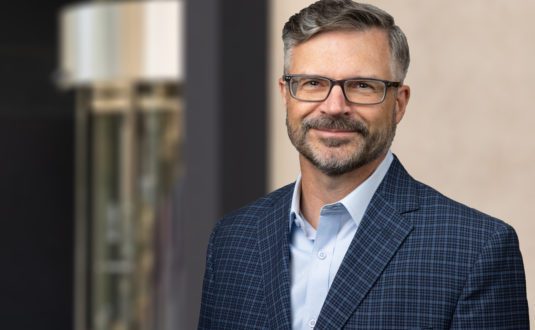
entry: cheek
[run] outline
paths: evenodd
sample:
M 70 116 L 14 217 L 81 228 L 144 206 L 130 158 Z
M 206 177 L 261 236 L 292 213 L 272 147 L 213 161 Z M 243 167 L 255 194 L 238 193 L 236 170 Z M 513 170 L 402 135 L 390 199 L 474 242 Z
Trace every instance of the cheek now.
M 295 132 L 298 131 L 301 124 L 302 119 L 298 117 L 295 111 L 293 110 L 287 110 L 287 112 L 286 125 L 289 126 L 290 129 Z
M 393 110 L 381 109 L 374 109 L 378 111 L 367 116 L 362 116 L 363 120 L 371 131 L 380 131 L 385 129 L 391 127 L 395 119 L 395 115 Z
M 295 122 L 299 123 L 308 116 L 312 115 L 314 111 L 314 109 L 313 105 L 309 104 L 297 103 L 295 101 L 289 100 L 287 104 L 287 113 L 288 119 L 292 122 L 296 123 Z
M 294 125 L 295 125 L 295 123 L 298 119 L 296 115 L 296 114 L 295 110 L 289 107 L 287 109 L 287 120 Z

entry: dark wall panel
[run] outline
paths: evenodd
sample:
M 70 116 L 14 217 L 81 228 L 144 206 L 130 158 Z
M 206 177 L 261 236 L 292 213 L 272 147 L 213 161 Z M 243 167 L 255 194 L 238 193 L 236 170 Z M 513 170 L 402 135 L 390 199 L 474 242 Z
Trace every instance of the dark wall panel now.
M 267 127 L 267 64 L 267 30 L 268 6 L 266 1 L 235 0 L 223 2 L 227 5 L 222 6 L 222 51 L 221 76 L 223 115 L 221 119 L 223 134 L 222 140 L 223 160 L 221 170 L 222 183 L 221 192 L 224 213 L 231 211 L 265 194 L 266 189 L 267 157 L 266 131 Z
M 0 138 L 0 216 L 2 223 L 0 234 L 0 260 L 2 268 L 0 275 L 0 329 L 72 329 L 73 281 L 73 147 L 72 96 L 58 92 L 51 81 L 56 65 L 56 15 L 59 8 L 66 1 L 24 2 L 7 2 L 0 13 Z
M 177 264 L 180 281 L 177 291 L 181 302 L 178 307 L 178 321 L 184 329 L 194 329 L 197 323 L 206 249 L 209 234 L 216 221 L 224 214 L 254 200 L 265 193 L 266 185 L 266 80 L 266 57 L 268 4 L 266 0 L 198 0 L 187 1 L 186 28 L 187 33 L 186 54 L 186 144 L 185 148 L 186 174 L 181 202 L 182 215 L 177 242 L 181 257 Z
M 0 175 L 0 210 L 3 226 L 0 236 L 0 259 L 2 263 L 2 271 L 0 277 L 0 308 L 2 316 L 0 320 L 0 329 L 70 329 L 72 325 L 72 292 L 73 224 L 72 217 L 73 211 L 72 184 L 73 164 L 71 154 L 72 146 L 72 130 L 71 119 L 55 117 L 36 116 L 32 118 L 0 117 L 0 148 L 2 157 Z

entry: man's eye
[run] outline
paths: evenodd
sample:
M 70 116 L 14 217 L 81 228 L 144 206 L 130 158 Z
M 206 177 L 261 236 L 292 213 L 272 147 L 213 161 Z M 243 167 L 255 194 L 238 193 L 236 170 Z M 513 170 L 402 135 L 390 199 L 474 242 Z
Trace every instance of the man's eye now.
M 320 81 L 316 80 L 309 79 L 302 81 L 302 86 L 305 87 L 315 87 L 320 86 L 322 85 Z
M 355 81 L 348 81 L 345 87 L 346 87 L 346 91 L 358 92 L 359 93 L 380 93 L 384 88 L 380 85 L 382 84 L 372 81 L 361 80 L 357 80 Z
M 370 84 L 364 81 L 350 81 L 349 83 L 348 81 L 347 87 L 351 89 L 368 89 L 373 88 Z

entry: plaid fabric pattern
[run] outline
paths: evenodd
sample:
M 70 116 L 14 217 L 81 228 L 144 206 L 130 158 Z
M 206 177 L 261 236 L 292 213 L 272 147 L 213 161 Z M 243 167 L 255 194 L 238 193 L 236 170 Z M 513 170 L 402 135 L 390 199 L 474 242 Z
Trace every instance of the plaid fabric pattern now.
M 513 229 L 505 223 L 449 199 L 411 178 L 396 158 L 372 200 L 334 280 L 315 327 L 323 329 L 529 329 L 528 307 L 526 298 L 524 270 L 517 237 Z M 293 185 L 289 185 L 223 218 L 216 226 L 210 239 L 207 256 L 199 329 L 291 329 L 288 219 Z

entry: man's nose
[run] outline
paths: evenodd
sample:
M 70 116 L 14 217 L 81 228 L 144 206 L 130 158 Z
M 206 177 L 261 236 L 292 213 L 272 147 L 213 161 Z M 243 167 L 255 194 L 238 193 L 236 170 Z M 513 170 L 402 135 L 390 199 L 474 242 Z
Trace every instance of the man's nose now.
M 339 115 L 349 113 L 350 109 L 349 104 L 345 97 L 341 86 L 338 85 L 333 86 L 329 95 L 327 99 L 323 103 L 321 111 L 326 114 L 333 115 Z

